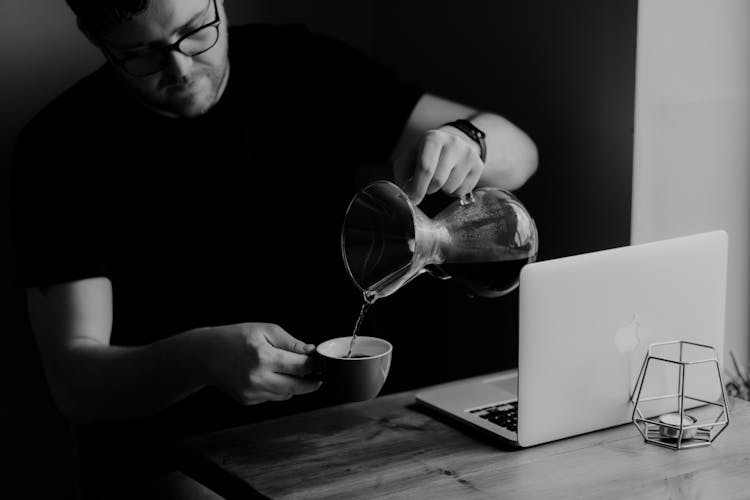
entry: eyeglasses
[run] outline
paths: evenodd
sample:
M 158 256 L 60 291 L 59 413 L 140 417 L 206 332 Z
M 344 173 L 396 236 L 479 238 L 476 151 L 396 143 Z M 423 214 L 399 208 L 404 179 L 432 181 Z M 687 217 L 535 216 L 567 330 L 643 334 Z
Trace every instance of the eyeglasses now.
M 120 59 L 116 58 L 106 46 L 102 44 L 112 62 L 132 76 L 143 77 L 157 73 L 167 68 L 169 55 L 173 50 L 189 57 L 193 57 L 208 51 L 217 43 L 219 36 L 220 17 L 216 0 L 213 0 L 215 17 L 213 21 L 187 33 L 172 44 Z

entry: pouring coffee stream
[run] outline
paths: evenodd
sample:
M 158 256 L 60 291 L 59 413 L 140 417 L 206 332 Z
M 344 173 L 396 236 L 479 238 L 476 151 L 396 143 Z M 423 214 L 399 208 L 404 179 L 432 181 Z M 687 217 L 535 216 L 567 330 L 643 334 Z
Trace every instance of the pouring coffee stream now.
M 352 337 L 346 357 L 351 359 L 357 337 L 363 321 L 367 311 L 374 301 L 374 298 L 370 299 L 366 293 L 362 295 L 364 296 L 363 304 L 361 308 L 353 330 Z
M 351 345 L 352 349 L 367 309 L 375 300 L 392 294 L 414 278 L 425 273 L 442 280 L 452 279 L 461 285 L 473 296 L 494 298 L 508 294 L 518 286 L 522 266 L 536 260 L 538 248 L 538 233 L 532 217 L 516 197 L 507 191 L 497 188 L 482 187 L 454 202 L 431 219 L 418 208 L 399 187 L 389 181 L 376 181 L 366 186 L 350 202 L 342 228 L 341 245 L 345 266 L 353 282 L 363 293 L 364 303 L 354 328 Z

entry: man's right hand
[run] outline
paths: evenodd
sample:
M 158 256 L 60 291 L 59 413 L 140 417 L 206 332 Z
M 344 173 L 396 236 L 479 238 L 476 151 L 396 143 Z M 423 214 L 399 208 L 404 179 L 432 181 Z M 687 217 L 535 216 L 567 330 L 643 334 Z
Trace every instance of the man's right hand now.
M 278 325 L 266 323 L 244 323 L 239 324 L 197 329 L 194 333 L 200 333 L 204 338 L 205 352 L 202 359 L 206 372 L 207 382 L 228 394 L 242 404 L 254 404 L 270 401 L 286 400 L 295 395 L 313 392 L 321 386 L 321 382 L 301 378 L 315 372 L 314 359 L 310 355 L 316 348 L 293 337 Z
M 138 418 L 156 413 L 207 385 L 213 385 L 245 404 L 286 399 L 293 395 L 314 391 L 321 383 L 300 378 L 314 371 L 313 360 L 309 355 L 315 347 L 296 340 L 275 324 L 249 323 L 191 330 L 140 346 L 119 346 L 110 344 L 113 317 L 112 284 L 108 278 L 98 277 L 54 285 L 46 288 L 34 287 L 27 291 L 29 315 L 52 393 L 62 413 L 71 421 L 86 423 L 105 420 Z

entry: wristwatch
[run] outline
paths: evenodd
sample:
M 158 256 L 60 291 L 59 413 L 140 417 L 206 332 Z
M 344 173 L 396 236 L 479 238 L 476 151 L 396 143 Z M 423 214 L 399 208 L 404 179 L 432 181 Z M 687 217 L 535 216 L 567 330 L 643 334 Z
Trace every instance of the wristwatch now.
M 480 159 L 485 163 L 486 157 L 486 144 L 485 140 L 486 134 L 467 119 L 460 119 L 444 124 L 444 126 L 451 126 L 461 131 L 468 136 L 480 146 Z

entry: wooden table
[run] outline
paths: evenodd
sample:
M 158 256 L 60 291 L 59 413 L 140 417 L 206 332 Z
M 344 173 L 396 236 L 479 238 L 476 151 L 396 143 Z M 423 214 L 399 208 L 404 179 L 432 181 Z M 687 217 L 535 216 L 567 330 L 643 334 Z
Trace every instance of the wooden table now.
M 416 498 L 433 499 L 546 498 L 583 499 L 624 498 L 655 499 L 678 498 L 750 498 L 750 402 L 733 399 L 730 406 L 731 424 L 711 446 L 677 451 L 645 443 L 635 427 L 630 424 L 521 450 L 505 449 L 496 441 L 457 426 L 416 404 L 412 391 L 382 397 L 368 402 L 343 405 L 188 438 L 178 444 L 180 469 L 227 498 Z

